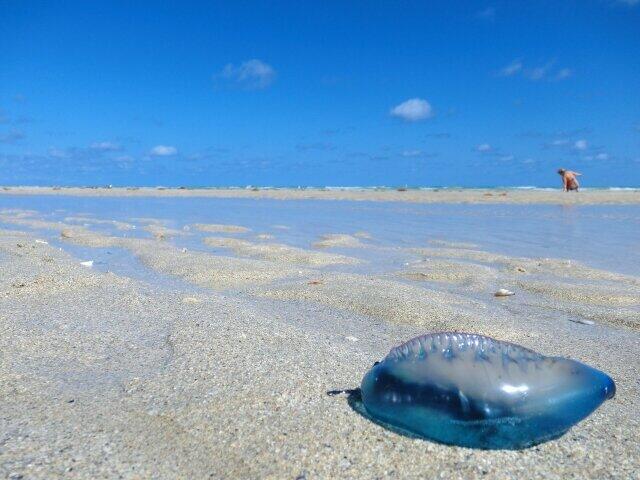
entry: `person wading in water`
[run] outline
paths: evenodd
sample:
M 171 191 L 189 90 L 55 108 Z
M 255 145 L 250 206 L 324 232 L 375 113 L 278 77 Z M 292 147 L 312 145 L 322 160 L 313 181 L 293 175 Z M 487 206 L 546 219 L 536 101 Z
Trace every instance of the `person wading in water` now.
M 573 190 L 578 191 L 579 189 L 579 183 L 576 177 L 582 175 L 581 173 L 577 172 L 571 171 L 561 168 L 557 172 L 562 178 L 563 184 L 563 188 L 564 192 Z

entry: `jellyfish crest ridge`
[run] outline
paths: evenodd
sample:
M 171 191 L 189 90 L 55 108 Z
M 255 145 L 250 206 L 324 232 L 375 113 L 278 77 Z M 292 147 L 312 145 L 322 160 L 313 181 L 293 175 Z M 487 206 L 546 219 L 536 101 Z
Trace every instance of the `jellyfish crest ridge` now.
M 490 337 L 477 334 L 473 334 L 452 332 L 444 332 L 436 334 L 426 334 L 412 339 L 396 347 L 392 348 L 387 358 L 401 358 L 419 355 L 421 351 L 442 352 L 448 348 L 452 348 L 460 351 L 464 351 L 468 349 L 475 349 L 483 351 L 498 351 L 509 352 L 514 355 L 520 355 L 527 358 L 538 358 L 543 356 L 539 353 L 516 344 L 496 340 Z

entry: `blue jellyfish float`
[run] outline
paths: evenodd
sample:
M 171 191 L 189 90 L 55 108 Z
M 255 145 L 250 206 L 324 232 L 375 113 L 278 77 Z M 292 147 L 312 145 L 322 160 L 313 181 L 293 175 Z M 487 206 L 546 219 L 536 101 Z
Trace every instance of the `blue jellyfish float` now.
M 572 426 L 589 415 L 605 401 L 615 395 L 615 382 L 604 373 L 577 361 L 558 357 L 547 357 L 520 346 L 479 335 L 462 333 L 438 333 L 417 337 L 393 349 L 384 360 L 375 364 L 362 380 L 361 389 L 362 402 L 368 415 L 380 423 L 446 444 L 485 449 L 518 449 L 528 447 L 561 436 Z

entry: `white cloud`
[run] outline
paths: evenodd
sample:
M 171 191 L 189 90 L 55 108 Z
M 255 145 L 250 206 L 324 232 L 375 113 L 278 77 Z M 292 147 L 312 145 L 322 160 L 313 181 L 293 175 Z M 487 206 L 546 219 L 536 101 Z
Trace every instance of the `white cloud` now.
M 500 75 L 503 76 L 512 76 L 516 74 L 522 70 L 523 66 L 522 62 L 519 60 L 514 60 L 508 65 L 504 67 L 500 70 Z
M 118 144 L 111 142 L 106 141 L 102 142 L 96 142 L 92 144 L 91 144 L 90 148 L 93 150 L 104 151 L 117 151 L 121 150 L 121 146 Z
M 574 142 L 574 147 L 576 150 L 580 150 L 582 151 L 586 150 L 588 146 L 588 142 L 587 141 L 583 139 L 579 139 Z
M 485 143 L 477 146 L 476 149 L 478 152 L 485 153 L 490 152 L 492 149 L 491 145 L 486 143 Z
M 413 122 L 429 118 L 433 116 L 433 110 L 430 104 L 426 100 L 418 98 L 412 98 L 394 107 L 390 111 L 390 115 L 400 118 L 404 120 Z
M 563 146 L 568 144 L 569 142 L 569 140 L 565 139 L 556 139 L 551 142 L 551 145 L 556 146 Z
M 567 68 L 561 68 L 556 75 L 556 80 L 562 80 L 570 77 L 573 73 L 571 69 Z
M 598 153 L 595 158 L 598 160 L 608 160 L 609 158 L 609 154 L 605 153 Z
M 241 63 L 241 65 L 227 64 L 222 71 L 215 76 L 235 83 L 247 89 L 263 89 L 272 84 L 276 76 L 276 71 L 272 66 L 258 59 L 252 59 Z
M 170 156 L 175 155 L 178 153 L 176 148 L 172 146 L 158 145 L 151 149 L 150 154 L 154 156 Z

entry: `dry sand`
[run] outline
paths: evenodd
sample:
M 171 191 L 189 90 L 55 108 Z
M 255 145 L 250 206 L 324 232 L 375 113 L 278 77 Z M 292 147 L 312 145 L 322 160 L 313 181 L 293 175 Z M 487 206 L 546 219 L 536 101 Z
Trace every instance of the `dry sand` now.
M 123 188 L 87 188 L 67 187 L 63 188 L 43 187 L 1 187 L 0 194 L 19 195 L 60 195 L 124 197 L 201 197 L 234 198 L 261 198 L 285 200 L 301 199 L 368 201 L 392 201 L 426 203 L 488 203 L 559 204 L 640 204 L 640 190 L 583 190 L 579 192 L 564 192 L 560 190 L 516 189 L 435 189 L 431 190 L 355 189 L 251 189 L 206 189 L 144 188 L 133 189 Z
M 555 259 L 519 259 L 468 248 L 427 248 L 406 253 L 417 257 L 402 270 L 380 274 L 343 273 L 326 265 L 295 266 L 284 256 L 269 256 L 269 260 L 234 257 L 182 250 L 169 241 L 106 235 L 84 227 L 51 222 L 17 212 L 5 212 L 3 219 L 20 228 L 48 229 L 65 244 L 128 250 L 152 271 L 192 284 L 185 290 L 170 289 L 81 266 L 79 260 L 51 245 L 36 242 L 33 233 L 0 230 L 0 474 L 6 478 L 406 478 L 631 479 L 640 471 L 639 323 L 637 318 L 638 278 L 601 271 Z M 372 423 L 352 410 L 344 396 L 328 397 L 328 390 L 357 387 L 364 373 L 392 347 L 413 336 L 435 330 L 466 330 L 516 342 L 545 354 L 573 357 L 610 373 L 618 385 L 618 395 L 558 440 L 520 451 L 483 451 L 452 447 L 401 436 Z M 495 299 L 492 294 L 499 286 L 517 291 L 514 297 Z M 593 326 L 574 322 L 596 311 L 602 316 Z

